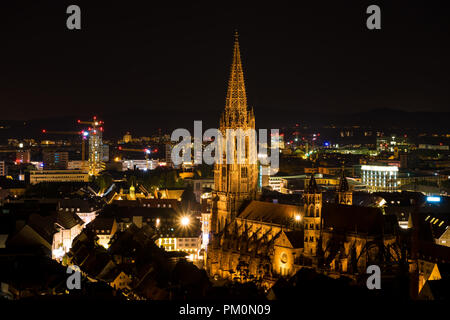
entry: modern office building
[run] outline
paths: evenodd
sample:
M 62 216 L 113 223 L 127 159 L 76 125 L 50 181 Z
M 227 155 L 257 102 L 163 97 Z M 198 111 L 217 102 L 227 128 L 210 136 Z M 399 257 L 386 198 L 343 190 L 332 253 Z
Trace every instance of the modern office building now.
M 123 160 L 122 163 L 122 169 L 123 171 L 132 170 L 140 170 L 145 171 L 150 170 L 154 170 L 159 164 L 158 160 Z
M 367 185 L 369 191 L 374 192 L 394 192 L 398 190 L 398 166 L 370 165 L 363 165 L 361 168 L 362 183 Z
M 5 176 L 6 174 L 6 166 L 4 161 L 0 161 L 0 176 Z
M 47 151 L 43 151 L 43 157 L 44 169 L 61 169 L 63 170 L 68 168 L 68 163 L 69 159 L 68 152 L 64 152 L 52 151 L 45 150 Z
M 109 160 L 109 145 L 105 144 L 103 144 L 102 147 L 102 161 L 104 162 L 108 162 Z
M 73 161 L 68 161 L 67 169 L 70 170 L 82 170 L 87 171 L 88 169 L 88 164 L 86 161 L 78 160 L 71 160 Z
M 16 153 L 16 162 L 19 163 L 30 163 L 31 159 L 30 151 L 28 150 L 18 150 Z
M 96 175 L 104 169 L 103 159 L 102 136 L 102 131 L 94 129 L 90 131 L 89 146 L 89 166 L 90 170 L 89 170 L 92 175 Z
M 89 174 L 85 172 L 78 170 L 41 170 L 39 171 L 30 171 L 30 184 L 35 184 L 43 182 L 89 182 Z
M 171 153 L 173 148 L 172 144 L 168 143 L 165 146 L 165 161 L 168 166 L 172 166 L 173 165 Z

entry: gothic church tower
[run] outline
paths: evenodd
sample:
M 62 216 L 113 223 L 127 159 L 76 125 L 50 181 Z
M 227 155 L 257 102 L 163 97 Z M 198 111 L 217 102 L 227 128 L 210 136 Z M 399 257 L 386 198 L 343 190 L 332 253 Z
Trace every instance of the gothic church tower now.
M 220 128 L 223 138 L 222 150 L 223 152 L 223 159 L 221 164 L 216 163 L 214 169 L 214 194 L 216 201 L 216 206 L 213 206 L 212 219 L 212 232 L 218 232 L 222 231 L 226 224 L 232 222 L 236 215 L 239 208 L 244 200 L 256 199 L 258 171 L 257 163 L 251 159 L 252 154 L 256 155 L 256 144 L 251 142 L 250 136 L 245 137 L 245 149 L 244 160 L 239 163 L 236 158 L 237 152 L 237 143 L 234 143 L 234 150 L 235 157 L 232 164 L 227 164 L 226 152 L 227 140 L 227 129 L 233 130 L 242 129 L 243 131 L 255 129 L 255 119 L 253 111 L 248 109 L 247 104 L 247 100 L 238 37 L 236 32 L 234 43 L 233 57 L 226 99 L 225 109 L 220 120 Z
M 305 197 L 304 212 L 304 251 L 305 255 L 316 256 L 317 250 L 320 243 L 321 238 L 322 216 L 322 194 L 319 190 L 313 173 L 305 190 L 304 197 Z

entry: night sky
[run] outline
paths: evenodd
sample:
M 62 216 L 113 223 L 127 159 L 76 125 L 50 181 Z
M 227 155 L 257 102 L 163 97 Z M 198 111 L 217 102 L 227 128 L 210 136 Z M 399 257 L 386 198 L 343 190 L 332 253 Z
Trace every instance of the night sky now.
M 313 1 L 291 7 L 274 1 L 270 7 L 262 2 L 246 7 L 240 2 L 215 2 L 196 4 L 192 0 L 182 5 L 171 2 L 164 6 L 143 6 L 147 2 L 123 1 L 111 3 L 104 1 L 20 1 L 13 5 L 11 0 L 0 3 L 0 36 L 1 40 L 0 93 L 1 119 L 28 119 L 67 116 L 87 118 L 95 114 L 120 119 L 131 114 L 162 126 L 174 119 L 186 121 L 212 119 L 216 122 L 224 105 L 235 27 L 239 32 L 249 104 L 255 108 L 257 121 L 282 121 L 302 118 L 302 114 L 312 111 L 323 113 L 336 112 L 350 113 L 385 108 L 413 111 L 450 111 L 450 15 L 444 1 L 397 1 L 395 6 L 379 1 Z M 66 28 L 66 6 L 77 3 L 82 9 L 82 31 L 71 31 Z M 366 9 L 369 4 L 380 4 L 382 15 L 382 30 L 369 31 L 366 27 Z

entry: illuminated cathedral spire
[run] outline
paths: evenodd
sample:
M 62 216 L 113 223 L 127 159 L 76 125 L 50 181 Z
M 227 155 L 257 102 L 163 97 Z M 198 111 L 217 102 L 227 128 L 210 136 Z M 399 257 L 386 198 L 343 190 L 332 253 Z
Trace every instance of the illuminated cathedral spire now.
M 256 198 L 257 192 L 258 167 L 256 162 L 252 162 L 251 155 L 256 153 L 256 143 L 251 143 L 250 137 L 244 137 L 246 149 L 244 160 L 240 163 L 236 162 L 237 144 L 234 143 L 235 162 L 232 164 L 226 164 L 227 160 L 225 152 L 226 148 L 222 147 L 223 153 L 223 159 L 222 163 L 215 163 L 214 172 L 214 191 L 218 198 L 217 215 L 213 211 L 212 220 L 217 227 L 218 232 L 224 226 L 226 221 L 232 223 L 242 203 L 246 200 L 252 200 Z M 255 129 L 255 119 L 253 109 L 248 108 L 240 50 L 239 45 L 239 37 L 235 31 L 234 40 L 233 55 L 227 93 L 226 98 L 225 107 L 220 120 L 220 128 L 224 138 L 220 141 L 225 147 L 227 144 L 227 130 L 231 129 L 235 130 L 240 129 L 244 131 Z
M 239 128 L 237 127 L 245 128 L 254 126 L 254 122 L 249 116 L 244 78 L 239 42 L 239 36 L 236 30 L 234 37 L 234 44 L 233 55 L 226 99 L 225 111 L 221 123 L 222 129 L 229 128 Z

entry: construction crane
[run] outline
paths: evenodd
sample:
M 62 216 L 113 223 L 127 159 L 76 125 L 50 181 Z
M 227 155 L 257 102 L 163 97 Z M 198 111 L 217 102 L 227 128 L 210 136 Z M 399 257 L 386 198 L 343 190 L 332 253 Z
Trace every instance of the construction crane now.
M 92 121 L 86 121 L 78 120 L 77 122 L 80 124 L 88 124 L 92 126 L 94 128 L 100 127 L 101 131 L 103 131 L 102 127 L 103 126 L 101 125 L 105 123 L 103 121 L 97 120 L 97 118 L 98 117 L 94 116 Z
M 42 133 L 48 134 L 67 135 L 81 135 L 82 139 L 82 144 L 81 142 L 82 148 L 81 157 L 83 170 L 87 167 L 85 164 L 85 150 L 86 148 L 85 143 L 87 139 L 88 133 L 87 131 L 49 131 L 43 128 Z
M 103 126 L 104 122 L 99 120 L 94 116 L 92 121 L 86 121 L 78 120 L 77 123 L 82 124 L 86 124 L 90 125 L 87 130 L 75 131 L 52 131 L 42 130 L 43 133 L 52 134 L 75 135 L 81 135 L 82 139 L 82 153 L 83 169 L 87 168 L 90 175 L 98 175 L 100 171 L 104 170 L 104 164 L 102 160 L 103 156 L 103 152 L 102 147 L 103 146 L 102 139 Z M 87 158 L 88 165 L 85 165 L 86 157 L 86 140 L 89 140 L 88 155 L 88 160 Z

